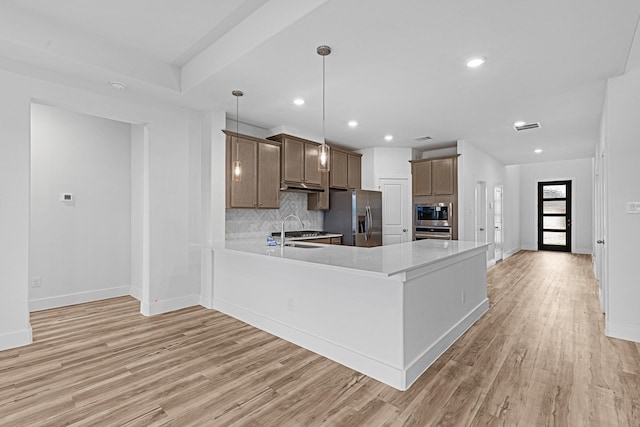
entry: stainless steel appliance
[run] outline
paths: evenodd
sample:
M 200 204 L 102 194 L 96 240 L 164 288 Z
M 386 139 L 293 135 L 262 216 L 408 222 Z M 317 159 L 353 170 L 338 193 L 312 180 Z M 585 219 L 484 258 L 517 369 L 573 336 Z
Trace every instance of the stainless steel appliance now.
M 453 212 L 451 203 L 430 203 L 428 204 L 414 204 L 414 210 L 415 226 L 431 226 L 438 227 L 436 226 L 450 227 L 452 226 Z
M 415 226 L 414 233 L 415 240 L 431 239 L 448 240 L 452 240 L 452 231 L 451 227 L 431 227 Z
M 325 230 L 343 235 L 342 245 L 370 247 L 382 245 L 382 193 L 378 191 L 354 190 L 350 191 L 331 191 L 330 196 L 330 209 L 324 213 L 324 226 Z

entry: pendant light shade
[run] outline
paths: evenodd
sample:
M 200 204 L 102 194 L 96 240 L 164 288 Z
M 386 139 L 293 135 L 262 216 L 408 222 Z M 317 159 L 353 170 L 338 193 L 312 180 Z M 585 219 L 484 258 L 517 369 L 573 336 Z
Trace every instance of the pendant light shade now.
M 318 170 L 321 172 L 330 172 L 330 148 L 326 143 L 326 139 L 325 124 L 326 120 L 325 109 L 325 57 L 331 53 L 331 47 L 324 45 L 317 47 L 317 54 L 322 56 L 323 65 L 322 74 L 322 121 L 323 141 L 319 148 L 318 165 Z
M 236 98 L 236 130 L 235 153 L 235 159 L 232 163 L 232 180 L 239 183 L 242 179 L 242 164 L 239 158 L 239 98 L 245 94 L 239 90 L 235 90 L 231 92 Z

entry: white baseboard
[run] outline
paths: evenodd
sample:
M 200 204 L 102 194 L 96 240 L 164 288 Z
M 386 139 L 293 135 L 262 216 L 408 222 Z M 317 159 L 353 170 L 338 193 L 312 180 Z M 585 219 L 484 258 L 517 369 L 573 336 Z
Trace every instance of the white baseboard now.
M 428 349 L 421 355 L 408 365 L 405 371 L 405 386 L 403 390 L 408 389 L 429 367 L 434 362 L 478 320 L 482 315 L 488 311 L 490 306 L 488 298 L 486 298 L 440 338 Z
M 130 294 L 133 297 L 139 301 L 143 300 L 142 299 L 142 289 L 139 287 L 137 287 L 131 286 L 129 295 Z
M 617 338 L 629 341 L 640 343 L 640 325 L 633 325 L 617 322 L 613 322 L 606 319 L 605 326 L 605 335 L 613 338 Z
M 407 390 L 434 361 L 445 351 L 478 319 L 490 308 L 488 298 L 476 307 L 441 337 L 426 351 L 404 369 L 399 369 L 335 343 L 300 330 L 231 303 L 213 298 L 213 308 L 262 330 L 300 346 L 400 390 Z
M 503 260 L 504 260 L 514 255 L 522 249 L 518 248 L 517 248 L 510 251 L 503 253 Z
M 199 300 L 200 298 L 200 305 L 208 309 L 214 309 L 213 304 L 210 297 L 209 297 L 205 295 L 200 295 Z
M 491 259 L 487 261 L 487 269 L 495 265 L 496 263 L 495 257 L 494 259 Z
M 591 248 L 581 248 L 571 251 L 574 253 L 578 254 L 593 255 L 593 249 Z
M 124 296 L 130 295 L 130 286 L 123 286 L 121 287 L 117 287 L 98 290 L 81 292 L 37 299 L 33 299 L 29 301 L 29 308 L 31 312 L 77 304 Z
M 346 348 L 340 345 L 292 327 L 280 322 L 231 303 L 213 298 L 213 308 L 219 311 L 253 326 L 341 364 L 398 389 L 402 387 L 404 378 L 402 370 Z
M 151 304 L 147 302 L 141 302 L 141 313 L 146 316 L 151 316 L 159 314 L 166 313 L 189 307 L 200 305 L 200 296 L 195 294 L 193 295 L 187 295 L 166 300 L 157 300 L 152 302 Z
M 32 330 L 30 325 L 28 328 L 21 330 L 4 333 L 0 334 L 0 351 L 23 346 L 27 345 L 32 343 Z

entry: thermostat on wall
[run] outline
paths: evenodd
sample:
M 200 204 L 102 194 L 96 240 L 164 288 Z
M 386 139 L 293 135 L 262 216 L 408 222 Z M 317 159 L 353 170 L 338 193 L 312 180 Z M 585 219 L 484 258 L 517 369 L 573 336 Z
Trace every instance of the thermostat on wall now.
M 62 202 L 73 202 L 74 200 L 74 194 L 72 193 L 60 193 L 60 199 L 58 199 Z

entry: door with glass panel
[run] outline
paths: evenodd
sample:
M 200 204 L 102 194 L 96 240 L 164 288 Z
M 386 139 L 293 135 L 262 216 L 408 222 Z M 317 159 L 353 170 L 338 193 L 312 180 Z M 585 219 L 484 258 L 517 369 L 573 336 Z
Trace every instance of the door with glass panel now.
M 571 252 L 571 181 L 538 182 L 538 250 L 547 250 Z

